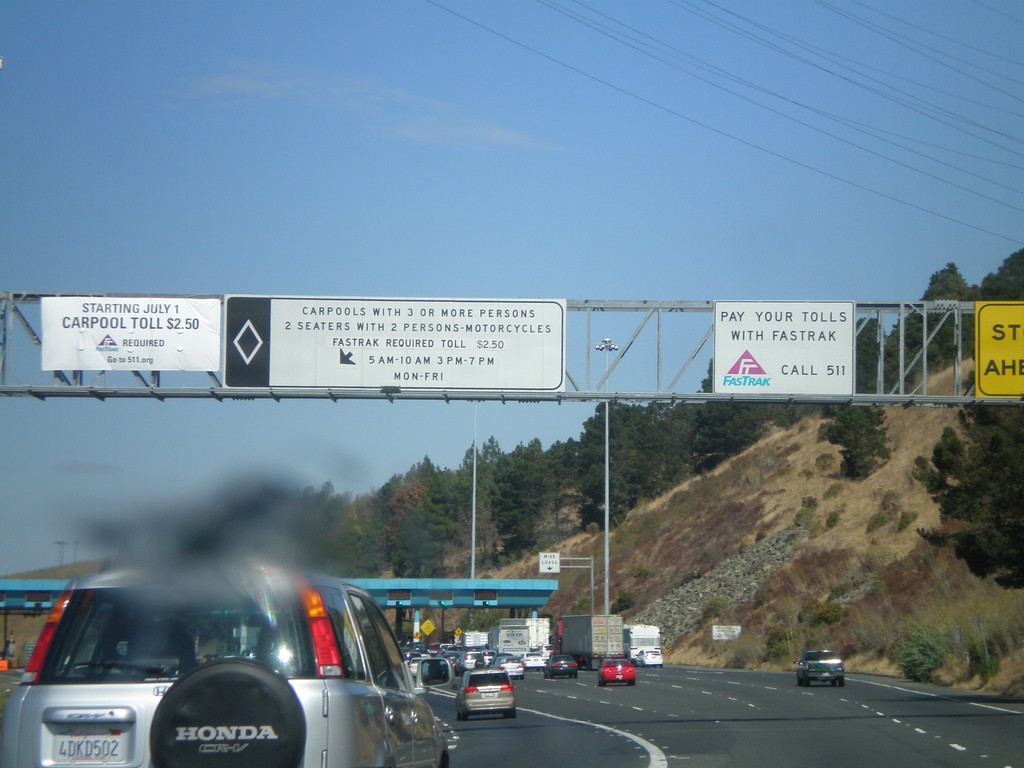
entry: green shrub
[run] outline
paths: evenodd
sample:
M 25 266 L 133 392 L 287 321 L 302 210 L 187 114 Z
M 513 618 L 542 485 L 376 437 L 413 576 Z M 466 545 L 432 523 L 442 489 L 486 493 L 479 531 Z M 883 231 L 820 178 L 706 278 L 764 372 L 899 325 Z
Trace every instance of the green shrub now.
M 913 523 L 918 518 L 918 513 L 906 510 L 903 510 L 900 514 L 896 527 L 898 531 L 903 531 Z
M 889 520 L 889 515 L 883 511 L 878 511 L 870 518 L 866 526 L 866 532 L 871 533 L 885 525 Z
M 823 498 L 828 499 L 832 498 L 839 495 L 842 491 L 844 487 L 842 483 L 834 483 L 825 490 L 823 494 Z
M 827 601 L 818 608 L 813 615 L 811 621 L 812 625 L 833 624 L 837 623 L 842 618 L 843 612 L 843 607 L 840 603 L 833 601 Z
M 610 607 L 612 613 L 621 613 L 626 611 L 634 605 L 634 598 L 631 592 L 627 591 L 624 591 L 616 596 Z
M 934 678 L 935 673 L 943 664 L 948 651 L 947 645 L 942 636 L 937 630 L 929 628 L 915 628 L 896 646 L 894 661 L 907 679 L 919 682 L 931 682 Z
M 795 527 L 801 528 L 807 530 L 811 529 L 814 519 L 814 511 L 808 507 L 803 507 L 795 514 L 793 523 Z
M 970 670 L 971 674 L 978 675 L 981 679 L 983 683 L 989 681 L 998 671 L 1000 663 L 999 657 L 988 654 L 984 654 L 980 655 L 972 653 L 970 656 Z
M 722 615 L 728 606 L 728 602 L 727 598 L 721 595 L 715 595 L 708 599 L 702 611 L 702 622 L 706 622 L 711 619 Z
M 887 431 L 884 426 L 885 412 L 878 406 L 864 407 L 846 406 L 838 409 L 832 422 L 826 426 L 825 436 L 830 443 L 841 446 L 842 469 L 845 476 L 856 479 L 867 477 L 879 466 L 890 458 L 891 452 L 887 445 Z
M 641 563 L 634 568 L 633 575 L 637 580 L 642 581 L 646 580 L 650 575 L 650 570 L 646 565 Z
M 789 631 L 781 627 L 777 627 L 770 630 L 765 642 L 764 653 L 764 657 L 765 661 L 775 662 L 784 661 L 790 658 L 793 654 L 790 645 Z
M 831 510 L 827 516 L 826 521 L 826 525 L 828 528 L 832 528 L 836 526 L 840 520 L 841 514 L 838 510 Z

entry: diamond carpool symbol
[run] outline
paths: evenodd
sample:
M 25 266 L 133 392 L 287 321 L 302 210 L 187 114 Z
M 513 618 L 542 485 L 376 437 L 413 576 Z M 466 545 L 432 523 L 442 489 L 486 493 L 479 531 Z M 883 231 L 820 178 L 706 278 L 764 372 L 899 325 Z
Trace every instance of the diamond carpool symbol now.
M 233 341 L 235 347 L 248 366 L 259 350 L 263 345 L 263 341 L 255 329 L 250 320 L 248 318 Z

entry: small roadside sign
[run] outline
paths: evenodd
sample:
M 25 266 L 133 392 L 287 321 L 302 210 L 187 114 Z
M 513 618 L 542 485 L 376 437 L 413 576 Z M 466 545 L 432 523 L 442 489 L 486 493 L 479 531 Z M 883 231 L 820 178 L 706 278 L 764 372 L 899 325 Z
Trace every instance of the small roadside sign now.
M 421 623 L 420 628 L 421 632 L 425 635 L 428 636 L 432 634 L 436 628 L 436 627 L 430 619 L 427 619 Z
M 541 552 L 539 555 L 539 573 L 560 573 L 560 552 Z

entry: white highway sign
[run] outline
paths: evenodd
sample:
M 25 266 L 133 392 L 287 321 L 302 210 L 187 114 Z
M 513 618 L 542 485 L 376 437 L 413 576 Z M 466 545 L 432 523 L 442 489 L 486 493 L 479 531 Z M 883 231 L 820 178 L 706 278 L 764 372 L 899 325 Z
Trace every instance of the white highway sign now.
M 231 387 L 313 387 L 361 389 L 492 390 L 560 391 L 564 389 L 566 301 L 533 299 L 510 300 L 227 296 L 226 301 L 225 347 L 225 385 Z
M 539 573 L 560 573 L 560 552 L 541 552 L 539 555 Z
M 853 395 L 854 370 L 855 315 L 853 302 L 750 302 L 716 301 L 714 312 L 714 393 L 739 393 Z
M 220 367 L 221 339 L 221 300 L 214 298 L 111 296 L 60 296 L 42 298 L 42 370 L 218 371 Z

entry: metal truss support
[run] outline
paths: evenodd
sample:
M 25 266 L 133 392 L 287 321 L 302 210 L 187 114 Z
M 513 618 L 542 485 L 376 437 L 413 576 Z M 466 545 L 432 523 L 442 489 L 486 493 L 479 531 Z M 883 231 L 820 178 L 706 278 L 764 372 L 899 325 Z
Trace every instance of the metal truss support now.
M 263 399 L 361 399 L 532 402 L 592 401 L 693 403 L 720 402 L 843 403 L 869 405 L 1021 405 L 1019 398 L 976 398 L 967 366 L 973 362 L 974 302 L 920 301 L 855 303 L 856 354 L 875 358 L 859 366 L 854 395 L 745 395 L 704 393 L 694 364 L 708 365 L 713 352 L 714 301 L 567 300 L 565 390 L 554 392 L 520 391 L 422 390 L 382 387 L 378 390 L 346 390 L 326 388 L 224 388 L 221 372 L 117 371 L 42 371 L 39 359 L 42 298 L 53 294 L 0 292 L 0 397 L 79 398 L 215 399 L 221 401 Z M 610 355 L 600 377 L 592 383 L 592 353 L 596 340 L 615 338 L 620 348 Z M 953 355 L 945 354 L 940 371 L 928 348 L 940 342 Z M 154 299 L 176 297 L 147 295 Z

